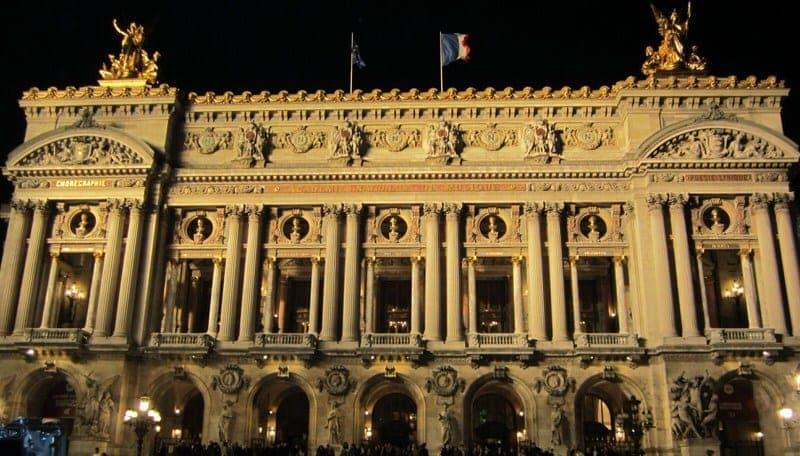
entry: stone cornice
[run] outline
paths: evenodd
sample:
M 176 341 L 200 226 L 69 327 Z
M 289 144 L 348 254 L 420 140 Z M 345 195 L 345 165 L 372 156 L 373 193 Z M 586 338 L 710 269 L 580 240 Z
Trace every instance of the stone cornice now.
M 156 87 L 149 86 L 116 88 L 95 86 L 88 86 L 77 88 L 71 86 L 64 89 L 53 87 L 44 90 L 35 87 L 23 92 L 20 103 L 24 106 L 36 101 L 63 101 L 74 100 L 85 104 L 86 100 L 129 99 L 135 103 L 147 98 L 175 98 L 178 93 L 177 89 L 166 84 L 162 84 Z

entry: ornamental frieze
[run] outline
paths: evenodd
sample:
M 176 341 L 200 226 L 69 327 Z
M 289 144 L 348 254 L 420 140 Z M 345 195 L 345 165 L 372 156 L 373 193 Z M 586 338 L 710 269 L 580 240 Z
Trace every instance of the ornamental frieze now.
M 190 150 L 194 150 L 202 154 L 212 154 L 219 150 L 230 150 L 233 146 L 233 133 L 230 131 L 218 132 L 212 127 L 207 127 L 202 133 L 194 132 L 187 132 L 185 139 L 184 147 Z
M 306 126 L 300 126 L 295 130 L 290 132 L 275 134 L 275 148 L 290 149 L 295 153 L 301 154 L 315 148 L 320 148 L 324 145 L 326 136 L 324 132 L 311 130 Z
M 484 128 L 479 130 L 469 130 L 466 135 L 465 145 L 484 148 L 490 151 L 496 151 L 505 146 L 513 146 L 517 144 L 517 136 L 515 130 L 499 127 L 494 123 L 488 125 Z
M 84 135 L 65 138 L 44 145 L 31 152 L 15 164 L 22 167 L 77 165 L 137 165 L 145 163 L 143 158 L 126 145 L 106 137 Z
M 372 133 L 374 147 L 384 147 L 393 152 L 399 152 L 407 148 L 412 148 L 419 147 L 421 143 L 420 136 L 420 131 L 417 129 L 402 129 L 399 124 L 382 130 L 378 130 Z
M 778 159 L 784 156 L 783 152 L 774 145 L 755 135 L 743 131 L 726 128 L 708 128 L 684 133 L 668 140 L 651 153 L 649 158 L 659 158 L 701 160 L 736 159 Z
M 325 391 L 334 396 L 342 396 L 348 393 L 350 389 L 355 387 L 355 380 L 349 379 L 349 371 L 345 366 L 338 365 L 327 369 L 323 378 L 317 379 L 317 386 L 320 392 Z
M 576 127 L 564 127 L 564 141 L 566 145 L 578 147 L 585 150 L 593 150 L 603 146 L 611 146 L 616 145 L 616 140 L 612 126 L 596 126 L 592 122 L 584 125 Z
M 548 182 L 527 184 L 529 185 L 528 190 L 536 192 L 547 191 L 568 191 L 572 192 L 597 191 L 623 191 L 631 189 L 631 184 L 626 182 L 596 182 L 588 181 L 586 182 Z

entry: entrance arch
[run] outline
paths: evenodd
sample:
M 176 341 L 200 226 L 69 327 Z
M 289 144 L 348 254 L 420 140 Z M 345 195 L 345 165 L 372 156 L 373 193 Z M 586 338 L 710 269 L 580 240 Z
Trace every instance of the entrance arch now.
M 379 443 L 391 443 L 397 445 L 426 442 L 425 428 L 425 401 L 421 389 L 404 376 L 399 374 L 394 378 L 387 378 L 382 375 L 373 376 L 361 384 L 356 393 L 353 440 L 366 444 Z
M 316 422 L 314 412 L 316 408 L 313 395 L 309 386 L 293 375 L 289 379 L 280 378 L 273 374 L 265 377 L 255 385 L 250 394 L 251 409 L 247 433 L 250 445 L 254 446 L 270 444 L 285 444 L 291 447 L 297 447 L 306 451 L 315 443 L 310 430 L 314 428 Z
M 782 452 L 785 439 L 783 424 L 777 412 L 787 401 L 775 381 L 754 369 L 752 375 L 742 376 L 736 370 L 721 376 L 717 384 L 720 429 L 719 434 L 720 444 L 723 454 L 734 454 L 738 456 L 744 456 L 768 454 L 778 454 Z
M 497 378 L 488 373 L 474 382 L 466 391 L 464 408 L 466 429 L 465 439 L 469 445 L 478 445 L 504 452 L 516 452 L 520 445 L 524 445 L 536 437 L 532 422 L 535 415 L 535 408 L 532 398 L 526 396 L 524 388 L 520 388 L 524 383 L 513 378 L 503 379 Z
M 388 443 L 400 447 L 404 447 L 417 441 L 416 437 L 417 433 L 416 425 L 417 407 L 411 397 L 403 393 L 390 393 L 383 396 L 375 403 L 371 412 L 371 441 L 378 444 Z
M 184 441 L 192 442 L 196 441 L 207 442 L 211 440 L 217 440 L 217 436 L 208 434 L 207 425 L 209 418 L 210 399 L 204 386 L 195 376 L 187 372 L 185 376 L 177 377 L 172 374 L 165 374 L 158 378 L 151 386 L 153 407 L 160 412 L 162 419 L 160 426 L 160 431 L 155 434 L 156 446 L 163 444 L 169 445 Z

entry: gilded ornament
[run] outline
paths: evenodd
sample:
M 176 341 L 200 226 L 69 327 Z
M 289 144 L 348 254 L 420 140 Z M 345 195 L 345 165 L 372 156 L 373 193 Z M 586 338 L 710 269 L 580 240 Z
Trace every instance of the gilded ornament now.
M 334 127 L 328 143 L 329 154 L 329 160 L 348 165 L 352 163 L 361 164 L 362 159 L 361 154 L 361 150 L 364 144 L 364 133 L 363 128 L 356 125 L 349 121 L 345 121 L 343 125 Z
M 688 52 L 686 44 L 691 13 L 691 3 L 689 1 L 685 19 L 681 17 L 675 9 L 667 16 L 651 4 L 651 8 L 662 40 L 657 49 L 647 45 L 646 52 L 646 59 L 642 66 L 642 72 L 646 75 L 651 75 L 662 72 L 679 71 L 686 71 L 701 72 L 705 70 L 706 60 L 698 55 L 696 46 L 692 46 Z
M 122 36 L 121 51 L 117 56 L 109 55 L 110 67 L 107 67 L 105 63 L 100 71 L 101 81 L 98 82 L 102 85 L 109 83 L 103 81 L 116 80 L 126 80 L 141 81 L 141 85 L 147 83 L 152 84 L 156 82 L 158 67 L 156 63 L 160 55 L 157 51 L 151 56 L 142 48 L 144 41 L 144 27 L 132 21 L 126 30 L 121 30 L 115 18 L 112 23 L 116 31 Z

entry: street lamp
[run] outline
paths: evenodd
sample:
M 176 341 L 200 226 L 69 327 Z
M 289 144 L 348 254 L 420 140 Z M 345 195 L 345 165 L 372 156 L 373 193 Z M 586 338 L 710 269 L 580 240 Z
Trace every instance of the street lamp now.
M 151 400 L 149 396 L 144 395 L 139 398 L 138 406 L 138 410 L 129 409 L 125 411 L 124 419 L 124 423 L 131 426 L 137 437 L 137 456 L 141 456 L 144 436 L 146 435 L 150 428 L 155 427 L 162 420 L 159 412 L 151 408 Z

